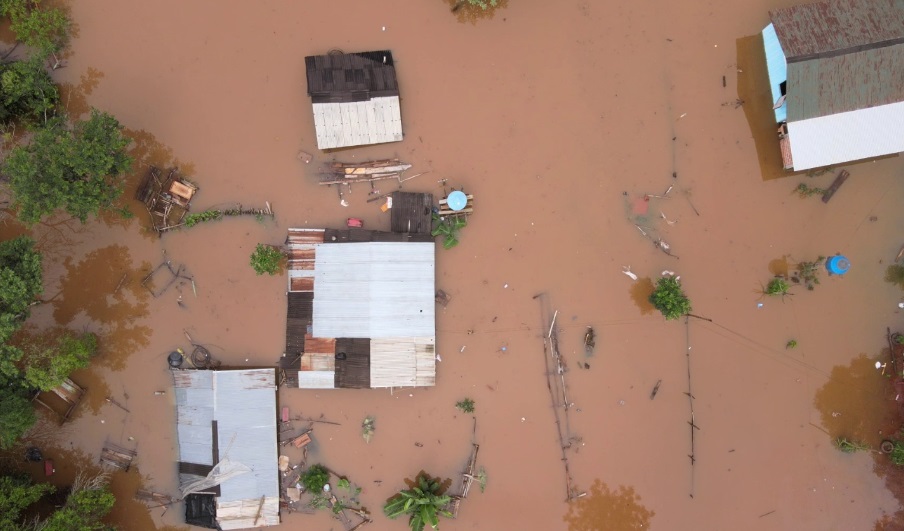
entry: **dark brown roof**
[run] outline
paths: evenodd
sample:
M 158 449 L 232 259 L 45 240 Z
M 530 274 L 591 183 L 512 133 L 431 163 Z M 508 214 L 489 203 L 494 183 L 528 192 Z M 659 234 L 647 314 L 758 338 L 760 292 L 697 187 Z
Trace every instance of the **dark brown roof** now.
M 826 0 L 819 2 L 799 5 L 769 13 L 780 43 L 789 63 L 821 57 L 828 57 L 898 44 L 904 42 L 904 0 Z
M 336 342 L 335 379 L 334 384 L 336 388 L 354 388 L 365 389 L 370 388 L 370 339 L 362 338 L 338 338 Z
M 399 96 L 399 92 L 392 55 L 390 50 L 344 54 L 332 54 L 306 57 L 305 62 L 308 91 L 313 103 L 369 101 L 373 97 Z
M 432 219 L 433 197 L 430 193 L 417 193 L 396 191 L 392 193 L 392 204 L 390 230 L 396 233 L 430 234 L 432 230 Z

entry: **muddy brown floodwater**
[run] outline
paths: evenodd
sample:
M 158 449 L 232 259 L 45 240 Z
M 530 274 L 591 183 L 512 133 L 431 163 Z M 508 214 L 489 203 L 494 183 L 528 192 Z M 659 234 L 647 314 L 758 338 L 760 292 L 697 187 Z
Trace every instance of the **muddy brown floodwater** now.
M 511 1 L 490 18 L 456 17 L 445 0 L 359 2 L 73 1 L 70 12 L 79 29 L 66 67 L 56 74 L 75 113 L 94 105 L 117 116 L 132 135 L 137 174 L 150 164 L 177 165 L 200 186 L 193 208 L 273 202 L 277 220 L 230 219 L 152 238 L 142 206 L 132 202 L 133 221 L 102 220 L 80 227 L 60 220 L 35 227 L 46 260 L 46 304 L 35 309 L 31 326 L 86 328 L 99 333 L 104 347 L 95 365 L 74 377 L 89 387 L 89 403 L 55 440 L 60 483 L 80 464 L 94 463 L 105 440 L 138 448 L 137 471 L 114 475 L 115 521 L 130 531 L 183 526 L 181 507 L 149 509 L 129 499 L 139 486 L 176 494 L 174 407 L 166 353 L 194 338 L 228 366 L 272 366 L 282 353 L 285 328 L 285 278 L 254 276 L 247 259 L 256 243 L 283 243 L 288 227 L 338 227 L 351 215 L 374 227 L 388 227 L 388 217 L 357 188 L 341 208 L 334 190 L 315 185 L 314 171 L 321 162 L 397 156 L 430 173 L 405 183 L 405 190 L 442 193 L 441 178 L 476 195 L 478 206 L 456 249 L 437 251 L 437 285 L 453 297 L 437 318 L 438 375 L 436 388 L 411 390 L 280 391 L 279 400 L 296 414 L 330 419 L 342 425 L 317 425 L 310 462 L 322 462 L 363 487 L 361 502 L 375 514 L 374 531 L 406 528 L 381 516 L 382 503 L 421 470 L 455 479 L 469 457 L 473 420 L 453 407 L 464 396 L 476 400 L 478 459 L 489 475 L 486 493 L 472 492 L 456 521 L 442 521 L 442 529 L 867 529 L 900 507 L 869 454 L 841 454 L 831 440 L 845 430 L 874 444 L 885 421 L 872 412 L 888 404 L 871 364 L 883 354 L 886 326 L 900 326 L 899 293 L 882 279 L 900 244 L 903 160 L 896 157 L 846 166 L 852 176 L 828 205 L 791 193 L 803 177 L 775 173 L 755 111 L 769 108 L 749 39 L 768 22 L 768 11 L 791 1 L 668 2 Z M 325 154 L 317 152 L 302 58 L 332 50 L 391 49 L 398 64 L 405 142 Z M 534 295 L 541 293 L 557 311 L 560 346 L 568 367 L 572 476 L 585 498 L 566 504 L 565 480 L 544 369 L 543 336 L 549 323 Z M 844 278 L 826 278 L 812 292 L 796 287 L 784 300 L 761 295 L 762 286 L 781 266 L 843 251 L 854 265 Z M 667 322 L 644 301 L 663 269 L 679 273 L 696 313 L 714 321 Z M 139 284 L 165 253 L 197 279 L 197 297 L 183 281 L 156 299 Z M 326 514 L 285 516 L 289 528 L 339 529 Z M 658 251 L 634 225 L 639 215 L 654 236 L 668 240 L 675 258 Z M 651 201 L 646 213 L 634 212 L 631 200 L 671 188 L 670 198 Z M 364 416 L 376 417 L 376 432 L 370 445 L 359 434 Z M 585 355 L 582 339 L 588 324 L 597 330 L 596 350 Z M 696 429 L 691 467 L 688 362 Z M 308 168 L 295 157 L 300 148 L 317 154 Z M 625 265 L 641 278 L 636 283 L 621 272 Z M 825 187 L 833 177 L 826 174 L 811 184 Z M 129 412 L 103 400 L 110 395 Z

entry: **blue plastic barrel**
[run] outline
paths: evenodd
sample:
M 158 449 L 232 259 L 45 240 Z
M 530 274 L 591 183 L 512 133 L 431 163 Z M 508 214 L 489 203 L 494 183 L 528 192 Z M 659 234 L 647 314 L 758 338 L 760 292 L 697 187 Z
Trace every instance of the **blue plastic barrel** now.
M 454 211 L 459 211 L 465 208 L 467 204 L 467 196 L 461 191 L 453 191 L 448 195 L 447 199 L 447 203 L 450 209 Z
M 837 275 L 843 275 L 850 269 L 850 261 L 844 256 L 839 254 L 831 257 L 826 262 L 826 266 L 830 274 Z

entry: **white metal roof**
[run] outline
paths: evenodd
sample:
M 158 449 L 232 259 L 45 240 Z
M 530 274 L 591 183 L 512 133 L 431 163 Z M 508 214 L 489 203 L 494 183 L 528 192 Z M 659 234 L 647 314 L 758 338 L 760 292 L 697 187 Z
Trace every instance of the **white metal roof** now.
M 174 371 L 179 447 L 179 461 L 187 463 L 213 465 L 213 441 L 212 420 L 217 422 L 217 446 L 220 459 L 226 458 L 249 467 L 251 472 L 232 477 L 220 483 L 220 495 L 217 499 L 218 509 L 218 521 L 222 529 L 252 528 L 262 497 L 264 501 L 257 527 L 279 524 L 278 511 L 279 483 L 277 440 L 276 383 L 275 368 L 214 371 L 198 370 Z
M 403 140 L 402 126 L 398 96 L 375 97 L 367 101 L 340 103 L 312 103 L 318 149 L 322 150 L 342 147 L 375 144 L 399 141 Z
M 798 171 L 903 152 L 904 152 L 904 102 L 896 103 L 787 123 L 788 127 L 794 170 Z
M 433 242 L 368 242 L 360 243 L 322 244 L 316 248 L 312 331 L 314 337 L 332 338 L 364 338 L 435 337 L 435 247 Z

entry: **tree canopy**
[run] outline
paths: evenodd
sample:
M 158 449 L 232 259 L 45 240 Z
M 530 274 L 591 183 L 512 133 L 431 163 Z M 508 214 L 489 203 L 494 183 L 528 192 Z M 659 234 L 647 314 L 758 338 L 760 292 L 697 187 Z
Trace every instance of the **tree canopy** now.
M 24 390 L 16 383 L 10 382 L 0 388 L 0 448 L 7 449 L 14 445 L 17 440 L 36 423 L 36 415 L 32 404 L 24 394 Z M 2 514 L 5 513 L 3 502 L 2 485 L 0 485 L 0 522 L 2 522 Z M 1 525 L 0 529 L 7 529 Z
M 44 67 L 42 59 L 36 57 L 31 59 L 0 64 L 0 122 L 7 123 L 17 119 L 34 122 L 53 115 L 54 110 L 59 100 L 59 90 Z
M 3 173 L 8 177 L 19 219 L 27 223 L 34 223 L 61 208 L 84 223 L 90 215 L 97 215 L 104 210 L 115 210 L 114 203 L 124 191 L 123 174 L 130 170 L 132 161 L 125 151 L 131 140 L 122 134 L 122 125 L 111 115 L 92 108 L 90 118 L 69 125 L 63 117 L 54 117 L 35 130 L 33 139 L 28 145 L 14 147 L 3 165 Z
M 24 371 L 24 382 L 30 388 L 48 391 L 58 387 L 73 371 L 87 367 L 97 350 L 97 337 L 92 333 L 85 333 L 77 336 L 68 331 L 54 335 L 49 334 L 31 339 L 23 348 L 24 352 L 21 363 Z
M 54 490 L 53 486 L 49 484 L 32 484 L 28 476 L 0 476 L 0 529 L 9 530 L 22 529 L 22 515 L 27 508 L 36 502 L 45 494 Z
M 66 12 L 62 8 L 51 6 L 41 7 L 41 0 L 0 0 L 0 15 L 8 18 L 10 22 L 10 29 L 16 36 L 17 40 L 31 49 L 41 58 L 45 58 L 54 53 L 61 51 L 68 43 L 71 27 L 71 23 Z
M 0 342 L 6 342 L 28 315 L 29 307 L 43 290 L 42 275 L 42 262 L 40 253 L 34 250 L 34 241 L 27 237 L 22 236 L 17 238 L 0 242 Z

